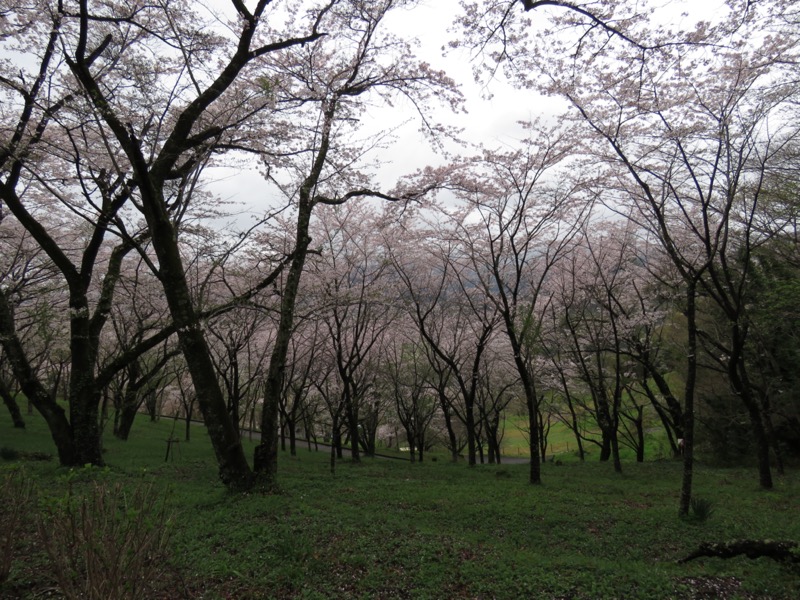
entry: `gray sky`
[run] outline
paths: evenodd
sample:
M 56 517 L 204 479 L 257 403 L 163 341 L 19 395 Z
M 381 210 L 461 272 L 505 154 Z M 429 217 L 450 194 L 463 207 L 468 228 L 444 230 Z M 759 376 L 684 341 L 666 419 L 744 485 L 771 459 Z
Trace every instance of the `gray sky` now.
M 530 90 L 517 90 L 505 80 L 501 72 L 490 82 L 480 85 L 474 81 L 472 58 L 465 50 L 451 50 L 444 56 L 441 48 L 458 34 L 449 31 L 455 12 L 459 9 L 457 1 L 424 0 L 414 10 L 393 10 L 386 23 L 394 33 L 417 38 L 418 56 L 446 73 L 462 86 L 468 114 L 454 114 L 446 107 L 434 114 L 435 121 L 463 128 L 463 137 L 466 141 L 491 147 L 510 146 L 526 135 L 518 122 L 540 118 L 555 118 L 567 105 L 560 99 L 542 97 Z M 409 104 L 400 101 L 394 108 L 370 109 L 360 118 L 366 132 L 383 130 L 409 121 L 396 132 L 396 141 L 380 156 L 386 163 L 377 174 L 380 185 L 387 191 L 403 175 L 425 166 L 442 164 L 443 160 L 439 152 L 425 141 L 419 132 L 420 121 Z M 252 199 L 256 198 L 255 207 L 258 213 L 265 197 L 265 181 L 254 171 L 235 169 L 214 169 L 208 174 L 217 181 L 209 188 L 223 197 L 253 206 Z M 711 18 L 724 1 L 702 2 L 686 0 L 650 0 L 643 4 L 661 6 L 660 17 L 675 24 L 693 22 L 699 18 Z

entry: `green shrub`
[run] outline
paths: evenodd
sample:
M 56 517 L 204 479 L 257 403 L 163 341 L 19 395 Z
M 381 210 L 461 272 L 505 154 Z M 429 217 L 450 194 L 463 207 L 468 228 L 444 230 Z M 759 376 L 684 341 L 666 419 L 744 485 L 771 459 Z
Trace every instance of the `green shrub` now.
M 6 447 L 2 447 L 0 450 L 0 456 L 3 460 L 10 461 L 15 461 L 20 459 L 20 452 L 12 448 Z
M 714 511 L 713 508 L 713 503 L 707 499 L 699 497 L 693 497 L 690 502 L 690 515 L 692 519 L 701 522 L 707 521 Z

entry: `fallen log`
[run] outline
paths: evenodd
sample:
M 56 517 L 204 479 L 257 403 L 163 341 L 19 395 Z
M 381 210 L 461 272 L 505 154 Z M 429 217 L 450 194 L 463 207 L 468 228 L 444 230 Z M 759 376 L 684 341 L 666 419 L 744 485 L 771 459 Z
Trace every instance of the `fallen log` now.
M 756 540 L 733 540 L 735 541 L 718 543 L 708 542 L 701 543 L 698 549 L 678 561 L 679 565 L 701 557 L 713 557 L 726 559 L 744 555 L 751 559 L 765 557 L 782 562 L 800 563 L 800 543 L 791 541 Z

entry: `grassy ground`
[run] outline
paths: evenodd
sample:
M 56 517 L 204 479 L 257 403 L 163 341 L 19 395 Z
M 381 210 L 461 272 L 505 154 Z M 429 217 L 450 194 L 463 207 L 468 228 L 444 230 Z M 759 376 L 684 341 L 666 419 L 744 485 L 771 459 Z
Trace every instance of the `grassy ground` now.
M 527 432 L 528 424 L 528 417 L 511 414 L 507 414 L 504 420 L 504 435 L 502 441 L 502 452 L 506 457 L 529 456 L 529 444 Z M 554 456 L 563 461 L 577 459 L 578 449 L 574 433 L 562 422 L 551 416 L 552 422 L 547 438 L 548 444 L 548 458 Z M 671 453 L 668 442 L 662 428 L 657 426 L 646 428 L 645 453 L 646 460 L 659 459 L 669 457 Z M 583 447 L 589 458 L 599 456 L 599 446 L 584 440 Z M 620 454 L 623 459 L 635 460 L 635 451 L 620 442 Z M 588 429 L 594 432 L 593 438 L 599 441 L 601 436 L 595 425 L 594 430 Z
M 704 542 L 747 538 L 800 540 L 800 482 L 795 474 L 777 480 L 775 491 L 759 491 L 754 470 L 697 468 L 695 494 L 713 502 L 713 512 L 706 522 L 678 520 L 676 513 L 681 471 L 677 462 L 624 463 L 624 475 L 615 475 L 609 465 L 569 462 L 545 465 L 541 487 L 526 484 L 527 465 L 480 466 L 475 468 L 439 461 L 420 464 L 368 459 L 361 466 L 342 461 L 331 476 L 327 455 L 300 449 L 297 457 L 281 456 L 281 494 L 229 495 L 217 482 L 210 446 L 201 428 L 194 428 L 192 442 L 180 444 L 171 462 L 163 461 L 171 423 L 151 423 L 141 419 L 127 443 L 107 438 L 107 469 L 87 469 L 72 473 L 24 454 L 20 460 L 0 461 L 0 475 L 21 467 L 36 486 L 41 506 L 63 497 L 69 487 L 78 496 L 98 481 L 130 489 L 150 484 L 167 498 L 171 535 L 159 581 L 148 597 L 179 598 L 781 598 L 800 598 L 800 570 L 765 559 L 703 559 L 680 565 L 675 562 Z M 50 569 L 30 521 L 17 541 L 17 554 L 8 583 L 0 586 L 0 598 L 38 598 L 55 592 Z M 0 446 L 22 452 L 53 451 L 41 423 L 30 417 L 27 431 L 12 430 L 6 415 L 0 414 Z

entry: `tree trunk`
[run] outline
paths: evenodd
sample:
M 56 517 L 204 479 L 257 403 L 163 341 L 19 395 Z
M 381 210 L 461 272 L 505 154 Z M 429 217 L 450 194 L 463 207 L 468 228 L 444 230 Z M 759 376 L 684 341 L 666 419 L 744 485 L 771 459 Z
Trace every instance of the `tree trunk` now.
M 60 465 L 65 466 L 76 466 L 76 454 L 74 450 L 72 431 L 64 410 L 44 388 L 35 373 L 28 361 L 15 330 L 13 311 L 7 300 L 5 293 L 0 288 L 0 341 L 22 392 L 45 419 L 58 452 Z
M 684 391 L 683 428 L 683 470 L 679 509 L 679 516 L 686 517 L 689 513 L 692 494 L 693 468 L 694 422 L 694 401 L 697 367 L 696 287 L 697 283 L 696 278 L 688 281 L 687 292 L 687 305 L 686 309 L 687 325 L 687 373 Z
M 175 234 L 170 223 L 166 221 L 151 224 L 153 243 L 158 253 L 161 281 L 173 320 L 177 326 L 180 345 L 192 380 L 196 398 L 218 462 L 220 478 L 227 487 L 234 490 L 247 490 L 252 488 L 253 479 L 238 436 L 228 414 L 225 400 L 216 377 L 216 373 L 204 335 L 195 313 L 177 246 Z
M 9 411 L 14 428 L 25 429 L 25 422 L 15 398 L 2 380 L 0 380 L 0 396 L 2 396 L 3 401 Z
M 114 434 L 117 438 L 124 441 L 128 440 L 131 429 L 138 411 L 139 405 L 135 401 L 131 403 L 124 402 L 119 413 L 119 422 L 116 430 Z
M 345 402 L 347 423 L 350 437 L 352 461 L 355 463 L 360 463 L 360 437 L 357 408 L 354 405 L 352 398 L 346 398 Z
M 75 459 L 79 465 L 90 464 L 100 466 L 104 464 L 102 456 L 99 420 L 100 394 L 95 377 L 96 355 L 97 343 L 92 334 L 90 324 L 88 299 L 82 290 L 71 285 L 69 305 L 70 313 L 70 353 L 71 359 L 69 389 L 69 408 Z
M 191 414 L 192 413 L 188 412 L 185 419 L 185 442 L 190 442 L 191 434 Z
M 225 401 L 216 377 L 216 372 L 200 325 L 195 321 L 190 325 L 178 328 L 178 336 L 194 385 L 197 402 L 201 412 L 218 461 L 220 478 L 226 486 L 233 490 L 250 490 L 253 485 L 252 473 L 247 463 L 237 431 L 229 417 Z
M 574 407 L 571 396 L 566 389 L 566 382 L 562 373 L 560 374 L 564 387 L 571 418 L 571 428 L 575 436 L 580 462 L 585 462 L 585 452 L 583 447 L 582 438 L 580 431 L 580 427 Z
M 643 406 L 637 406 L 637 416 L 634 422 L 636 433 L 637 444 L 636 445 L 636 459 L 638 463 L 643 463 L 645 456 L 644 423 L 643 425 Z
M 619 442 L 616 427 L 611 434 L 611 444 L 613 463 L 615 473 L 622 473 L 622 467 L 620 457 L 619 446 Z
M 530 464 L 529 473 L 529 483 L 534 485 L 541 484 L 541 463 L 543 459 L 540 453 L 540 441 L 539 437 L 540 427 L 540 420 L 539 399 L 537 395 L 536 383 L 525 361 L 521 343 L 516 334 L 513 319 L 508 311 L 504 311 L 503 315 L 512 349 L 515 365 L 523 387 L 528 415 Z
M 798 551 L 800 544 L 794 541 L 750 540 L 736 540 L 728 543 L 713 543 L 705 542 L 701 544 L 699 548 L 684 558 L 679 560 L 678 563 L 685 563 L 700 557 L 713 557 L 726 559 L 744 555 L 751 559 L 766 557 L 780 562 L 795 563 L 800 563 L 800 555 Z
M 142 402 L 142 398 L 139 396 L 140 386 L 136 385 L 141 376 L 139 361 L 133 361 L 128 368 L 127 384 L 121 399 L 118 403 L 117 419 L 115 416 L 115 421 L 114 436 L 121 440 L 127 440 L 138 410 Z
M 611 457 L 612 452 L 611 445 L 611 438 L 608 432 L 605 428 L 601 428 L 602 438 L 601 448 L 599 462 L 607 462 Z
M 760 408 L 758 401 L 753 397 L 752 388 L 749 381 L 743 355 L 744 339 L 737 323 L 733 323 L 731 337 L 732 355 L 730 359 L 728 372 L 731 383 L 735 391 L 745 406 L 750 420 L 751 431 L 757 446 L 757 461 L 760 486 L 764 489 L 772 489 L 773 485 L 770 463 L 770 448 L 769 439 L 765 431 Z
M 266 380 L 264 402 L 262 409 L 261 443 L 255 448 L 254 469 L 258 478 L 268 487 L 276 486 L 278 463 L 278 415 L 285 374 L 286 362 L 292 332 L 297 294 L 310 240 L 308 233 L 313 205 L 310 198 L 310 187 L 303 186 L 301 194 L 296 231 L 296 246 L 287 277 L 281 296 L 280 317 L 275 342 L 271 356 Z
M 778 474 L 782 476 L 785 474 L 783 453 L 778 442 L 774 427 L 769 397 L 765 395 L 761 401 L 762 412 L 764 424 L 769 443 L 774 453 L 776 461 L 776 467 Z
M 452 462 L 458 462 L 459 456 L 459 451 L 457 437 L 454 430 L 448 402 L 445 395 L 442 391 L 438 391 L 438 394 L 447 432 Z
M 475 466 L 477 463 L 477 456 L 476 452 L 477 448 L 476 430 L 476 424 L 474 416 L 474 401 L 468 397 L 465 400 L 465 424 L 467 436 L 468 460 L 468 466 Z
M 773 483 L 770 462 L 770 446 L 768 437 L 765 431 L 761 417 L 761 413 L 754 401 L 751 398 L 747 404 L 748 413 L 751 425 L 751 429 L 757 445 L 757 464 L 759 475 L 759 480 L 760 486 L 764 489 L 773 489 Z
M 287 420 L 287 424 L 289 435 L 289 447 L 291 456 L 297 456 L 296 444 L 297 440 L 296 429 L 296 424 L 294 419 Z

